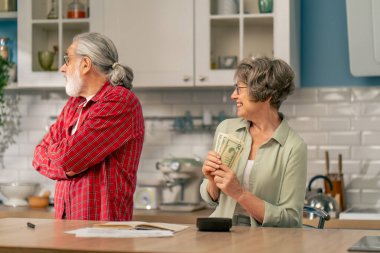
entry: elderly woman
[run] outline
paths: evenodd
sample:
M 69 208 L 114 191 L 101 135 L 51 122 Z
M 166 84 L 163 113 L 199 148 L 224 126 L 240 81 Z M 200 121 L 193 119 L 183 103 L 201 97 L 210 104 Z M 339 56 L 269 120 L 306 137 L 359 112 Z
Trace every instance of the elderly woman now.
M 201 186 L 201 196 L 208 203 L 216 208 L 211 216 L 233 218 L 233 225 L 285 227 L 300 227 L 302 223 L 302 213 L 305 193 L 307 160 L 307 147 L 301 137 L 293 130 L 289 126 L 286 120 L 279 110 L 282 103 L 294 89 L 294 73 L 289 65 L 280 59 L 270 59 L 264 58 L 244 59 L 237 68 L 235 75 L 235 88 L 231 96 L 236 103 L 238 118 L 228 119 L 220 123 L 215 134 L 224 133 L 238 138 L 244 143 L 240 158 L 231 168 L 222 163 L 221 155 L 210 150 L 201 169 L 205 177 Z

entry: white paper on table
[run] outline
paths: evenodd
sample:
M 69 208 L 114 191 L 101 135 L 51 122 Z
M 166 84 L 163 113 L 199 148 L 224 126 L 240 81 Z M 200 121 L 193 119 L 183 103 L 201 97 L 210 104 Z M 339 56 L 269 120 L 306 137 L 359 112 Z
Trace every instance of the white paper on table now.
M 119 229 L 99 228 L 85 227 L 87 228 L 82 228 L 74 230 L 69 231 L 65 231 L 65 233 L 70 234 L 74 234 L 78 237 L 88 237 L 109 238 L 126 238 L 149 237 L 169 237 L 174 235 L 174 232 L 165 230 L 141 230 Z

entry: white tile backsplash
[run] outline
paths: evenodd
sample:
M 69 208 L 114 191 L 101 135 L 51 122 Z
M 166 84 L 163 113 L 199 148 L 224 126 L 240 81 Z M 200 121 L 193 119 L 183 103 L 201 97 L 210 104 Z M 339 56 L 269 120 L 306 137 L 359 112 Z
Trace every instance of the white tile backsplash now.
M 320 118 L 318 119 L 319 125 L 319 130 L 326 130 L 330 131 L 337 130 L 343 131 L 341 130 L 349 130 L 350 128 L 350 119 L 348 118 Z
M 380 88 L 324 88 L 320 89 L 306 88 L 297 90 L 284 103 L 280 110 L 285 114 L 290 124 L 304 139 L 308 145 L 308 179 L 325 172 L 324 152 L 328 149 L 330 156 L 330 172 L 337 172 L 337 154 L 343 154 L 343 172 L 345 176 L 347 206 L 360 205 L 380 205 L 380 166 Z M 197 89 L 186 89 L 140 90 L 136 92 L 142 104 L 144 116 L 156 119 L 145 121 L 146 129 L 145 141 L 138 174 L 138 182 L 142 184 L 159 184 L 162 180 L 162 175 L 156 169 L 156 162 L 165 157 L 177 156 L 182 157 L 197 157 L 204 159 L 212 145 L 213 137 L 213 132 L 176 133 L 172 131 L 173 120 L 160 120 L 156 117 L 174 117 L 183 116 L 188 109 L 193 116 L 201 116 L 204 110 L 210 111 L 215 118 L 223 110 L 228 116 L 232 116 L 234 103 L 230 99 L 231 89 L 225 88 L 208 88 L 203 90 Z M 43 97 L 36 91 L 24 92 L 20 96 L 19 110 L 22 116 L 21 123 L 22 133 L 16 138 L 18 143 L 13 145 L 5 152 L 4 161 L 6 168 L 0 171 L 0 182 L 7 182 L 17 180 L 32 180 L 48 185 L 53 185 L 52 181 L 45 178 L 32 169 L 32 158 L 35 145 L 39 142 L 45 133 L 45 127 L 48 123 L 49 116 L 56 115 L 60 112 L 67 98 L 64 92 L 44 92 Z M 202 120 L 196 119 L 193 124 L 200 125 Z
M 328 142 L 328 133 L 326 132 L 320 132 L 316 131 L 310 132 L 304 132 L 298 131 L 299 135 L 303 138 L 308 145 L 326 145 Z
M 380 158 L 380 146 L 353 146 L 351 149 L 351 157 L 352 159 L 356 159 L 367 160 L 367 159 L 371 160 L 375 160 Z
M 182 91 L 178 90 L 179 91 L 170 91 L 164 92 L 163 96 L 162 103 L 167 104 L 191 104 L 193 101 L 193 93 L 191 92 Z
M 380 89 L 378 88 L 353 88 L 352 91 L 352 97 L 353 101 L 362 101 L 366 102 L 373 101 L 380 101 Z
M 345 131 L 341 131 L 339 132 L 330 132 L 329 135 L 329 139 L 328 141 L 329 145 L 360 145 L 361 139 L 360 132 L 358 131 L 351 131 L 353 132 Z
M 361 111 L 363 112 L 361 114 L 365 116 L 379 116 L 380 114 L 380 103 L 366 103 L 368 104 L 364 104 L 360 107 L 362 107 Z
M 376 132 L 372 131 L 363 131 L 362 134 L 362 144 L 365 145 L 374 145 L 379 144 L 380 136 L 380 131 Z
M 350 89 L 346 88 L 323 88 L 319 90 L 318 99 L 319 102 L 350 102 L 351 98 L 351 94 Z
M 342 104 L 329 104 L 328 109 L 328 115 L 332 118 L 334 118 L 340 116 L 347 116 L 352 117 L 359 116 L 360 114 L 361 109 L 360 108 L 360 104 L 356 104 L 344 103 Z
M 306 117 L 298 117 L 290 118 L 287 114 L 287 116 L 289 119 L 289 124 L 293 129 L 302 131 L 317 130 L 318 128 L 318 121 L 316 118 Z
M 380 117 L 358 117 L 351 119 L 351 122 L 352 130 L 360 130 L 364 131 L 369 130 L 376 130 L 380 131 Z
M 316 117 L 326 116 L 327 114 L 327 105 L 323 104 L 305 104 L 301 106 L 296 106 L 295 112 L 297 116 Z

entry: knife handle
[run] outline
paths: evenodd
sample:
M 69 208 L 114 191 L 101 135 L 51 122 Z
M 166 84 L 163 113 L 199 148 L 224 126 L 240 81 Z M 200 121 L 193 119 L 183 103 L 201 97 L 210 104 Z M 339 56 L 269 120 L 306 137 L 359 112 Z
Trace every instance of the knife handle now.
M 329 152 L 327 151 L 325 151 L 325 158 L 326 168 L 325 166 L 326 172 L 327 177 L 329 174 L 330 167 L 329 158 Z

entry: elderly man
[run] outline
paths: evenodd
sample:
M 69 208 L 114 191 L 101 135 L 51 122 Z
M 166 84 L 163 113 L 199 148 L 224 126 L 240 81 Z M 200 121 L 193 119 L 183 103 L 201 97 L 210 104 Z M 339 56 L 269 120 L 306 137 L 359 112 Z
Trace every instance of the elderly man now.
M 109 38 L 97 33 L 86 33 L 75 36 L 64 57 L 64 63 L 60 69 L 66 79 L 66 92 L 70 97 L 55 123 L 51 126 L 49 131 L 35 150 L 33 165 L 38 172 L 47 177 L 57 181 L 55 192 L 55 218 L 60 219 L 99 220 L 131 220 L 133 210 L 133 195 L 136 183 L 136 175 L 144 138 L 144 121 L 139 100 L 131 91 L 133 77 L 133 73 L 131 69 L 118 63 L 118 54 L 114 44 Z

